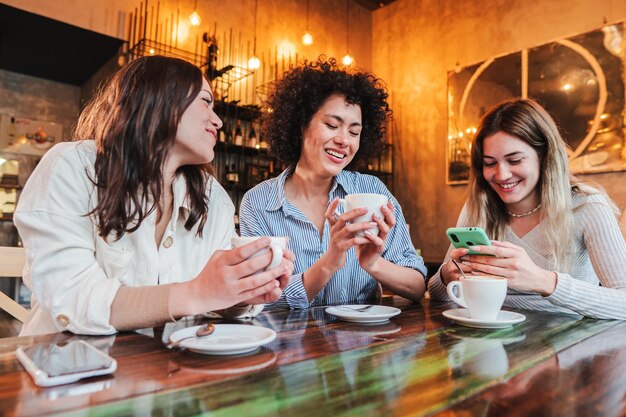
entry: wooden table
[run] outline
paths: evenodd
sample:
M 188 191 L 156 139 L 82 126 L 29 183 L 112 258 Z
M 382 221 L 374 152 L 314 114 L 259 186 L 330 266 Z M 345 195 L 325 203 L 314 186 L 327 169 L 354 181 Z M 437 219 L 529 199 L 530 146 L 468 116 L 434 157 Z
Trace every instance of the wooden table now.
M 200 323 L 191 321 L 163 328 L 102 338 L 73 336 L 66 334 L 0 339 L 0 416 L 64 415 L 124 416 L 133 415 L 171 416 L 203 415 L 222 416 L 321 416 L 442 415 L 446 416 L 559 415 L 626 415 L 626 322 L 583 319 L 577 316 L 523 311 L 528 320 L 511 328 L 492 331 L 472 329 L 457 325 L 441 315 L 451 305 L 427 301 L 412 306 L 400 297 L 386 300 L 404 311 L 385 324 L 367 325 L 343 322 L 317 308 L 306 311 L 265 312 L 248 324 L 273 328 L 279 334 L 273 342 L 252 354 L 229 357 L 216 357 L 166 349 L 162 340 L 172 329 Z M 15 347 L 43 341 L 60 341 L 70 339 L 84 339 L 109 352 L 119 362 L 115 375 L 47 389 L 36 387 L 15 359 Z

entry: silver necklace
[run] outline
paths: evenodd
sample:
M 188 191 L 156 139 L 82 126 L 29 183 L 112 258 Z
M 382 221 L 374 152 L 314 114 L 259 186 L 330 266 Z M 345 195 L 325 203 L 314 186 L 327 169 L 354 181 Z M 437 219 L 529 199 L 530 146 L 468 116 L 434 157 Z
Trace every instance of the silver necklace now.
M 528 216 L 534 213 L 541 207 L 542 203 L 539 203 L 536 207 L 529 211 L 524 213 L 517 214 L 507 210 L 507 213 L 511 216 L 516 218 L 520 218 Z

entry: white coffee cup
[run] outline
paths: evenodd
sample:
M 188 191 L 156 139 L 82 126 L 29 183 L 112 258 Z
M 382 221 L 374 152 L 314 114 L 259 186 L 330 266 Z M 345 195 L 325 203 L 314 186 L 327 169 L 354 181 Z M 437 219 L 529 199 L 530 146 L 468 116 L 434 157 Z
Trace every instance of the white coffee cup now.
M 281 263 L 284 251 L 287 247 L 288 237 L 268 237 L 271 242 L 269 247 L 259 251 L 250 257 L 256 257 L 266 253 L 270 249 L 272 253 L 272 259 L 269 265 L 263 270 L 266 271 L 275 268 Z M 236 236 L 231 239 L 232 248 L 240 247 L 253 242 L 261 238 L 261 236 L 245 237 Z
M 481 320 L 495 320 L 504 302 L 507 292 L 507 280 L 504 278 L 499 278 L 483 276 L 470 276 L 459 281 L 452 281 L 447 286 L 447 293 L 452 300 L 463 307 L 468 309 L 471 318 Z M 458 288 L 458 297 L 455 293 L 455 288 Z
M 345 197 L 345 199 L 339 199 L 340 205 L 344 206 L 344 212 L 346 212 L 358 208 L 365 208 L 369 211 L 365 214 L 356 218 L 351 221 L 352 223 L 373 222 L 372 216 L 375 215 L 382 219 L 383 217 L 381 210 L 381 206 L 386 205 L 389 199 L 384 195 L 364 193 L 361 194 L 350 194 Z M 378 226 L 367 230 L 371 233 L 377 236 L 379 232 Z M 364 236 L 364 230 L 356 233 L 357 236 Z

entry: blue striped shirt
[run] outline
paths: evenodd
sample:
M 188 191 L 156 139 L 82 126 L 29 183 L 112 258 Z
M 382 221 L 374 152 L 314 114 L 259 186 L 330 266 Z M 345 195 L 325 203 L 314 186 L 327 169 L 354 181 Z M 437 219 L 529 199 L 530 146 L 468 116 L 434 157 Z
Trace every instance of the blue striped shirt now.
M 328 221 L 325 222 L 321 241 L 319 232 L 314 224 L 295 206 L 286 199 L 284 187 L 286 179 L 293 173 L 294 166 L 288 168 L 277 177 L 263 182 L 247 192 L 242 199 L 240 210 L 240 230 L 242 236 L 289 236 L 288 247 L 295 253 L 295 264 L 294 273 L 289 284 L 278 301 L 272 305 L 290 309 L 305 308 L 320 305 L 363 303 L 374 300 L 378 291 L 378 282 L 359 265 L 354 247 L 349 249 L 345 266 L 335 273 L 310 304 L 302 280 L 302 273 L 308 270 L 328 249 L 330 241 L 330 227 Z M 375 177 L 349 171 L 342 171 L 334 180 L 329 195 L 329 203 L 336 197 L 343 198 L 348 194 L 359 193 L 374 193 L 386 195 L 393 205 L 397 222 L 390 232 L 382 257 L 395 264 L 417 270 L 425 277 L 426 269 L 422 258 L 417 255 L 409 235 L 400 205 L 382 182 Z

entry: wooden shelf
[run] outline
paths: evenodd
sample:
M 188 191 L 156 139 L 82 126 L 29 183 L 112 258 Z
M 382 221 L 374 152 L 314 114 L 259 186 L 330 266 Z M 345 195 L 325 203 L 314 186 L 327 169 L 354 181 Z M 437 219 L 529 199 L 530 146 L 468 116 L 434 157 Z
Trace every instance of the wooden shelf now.
M 230 143 L 221 142 L 217 142 L 215 148 L 216 151 L 228 153 L 233 154 L 249 156 L 261 156 L 269 158 L 272 158 L 268 153 L 267 149 L 259 149 L 252 147 L 237 145 Z
M 215 103 L 215 112 L 222 118 L 226 117 L 243 120 L 244 121 L 250 121 L 255 120 L 261 116 L 262 112 L 260 106 L 248 105 L 238 105 L 237 101 L 233 102 L 217 101 Z

